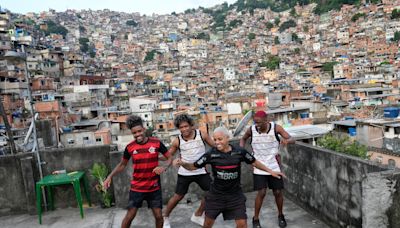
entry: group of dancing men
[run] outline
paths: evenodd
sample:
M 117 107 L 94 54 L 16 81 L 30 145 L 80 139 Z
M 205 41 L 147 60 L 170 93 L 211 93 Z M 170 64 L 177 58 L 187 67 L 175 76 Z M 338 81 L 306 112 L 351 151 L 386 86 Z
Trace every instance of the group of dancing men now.
M 156 228 L 171 228 L 169 217 L 172 211 L 184 197 L 188 191 L 190 184 L 194 182 L 204 191 L 204 197 L 201 201 L 200 205 L 191 217 L 191 221 L 203 227 L 208 228 L 212 227 L 218 215 L 222 213 L 224 220 L 235 220 L 236 226 L 240 228 L 247 227 L 246 199 L 241 187 L 241 162 L 253 165 L 254 189 L 257 193 L 252 224 L 254 228 L 260 228 L 260 212 L 267 189 L 272 189 L 278 211 L 278 227 L 286 227 L 286 222 L 283 212 L 283 200 L 284 176 L 280 168 L 279 146 L 295 142 L 288 133 L 279 125 L 269 120 L 266 111 L 257 111 L 253 116 L 254 124 L 247 129 L 240 141 L 240 146 L 229 144 L 230 133 L 225 127 L 219 127 L 214 130 L 212 136 L 196 128 L 194 121 L 188 114 L 177 115 L 173 123 L 180 133 L 172 142 L 169 150 L 158 138 L 146 136 L 146 129 L 140 116 L 133 115 L 129 116 L 126 122 L 127 128 L 131 130 L 134 140 L 126 146 L 123 156 L 120 162 L 112 171 L 104 182 L 104 187 L 109 188 L 114 175 L 124 170 L 131 158 L 133 171 L 129 195 L 128 210 L 121 224 L 121 228 L 129 228 L 143 202 L 146 201 L 154 216 Z M 162 197 L 160 175 L 171 166 L 178 167 L 178 174 L 175 193 L 169 200 L 166 209 L 162 212 Z M 252 154 L 243 148 L 249 138 Z M 207 164 L 211 165 L 212 179 L 206 169 Z M 158 163 L 160 159 L 165 161 L 162 165 Z M 179 155 L 174 158 L 178 151 Z

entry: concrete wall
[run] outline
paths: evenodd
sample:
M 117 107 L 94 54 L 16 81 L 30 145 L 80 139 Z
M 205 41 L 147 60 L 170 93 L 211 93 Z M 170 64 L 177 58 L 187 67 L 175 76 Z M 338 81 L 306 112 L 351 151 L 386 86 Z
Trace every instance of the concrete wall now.
M 35 190 L 34 186 L 36 181 L 40 179 L 35 155 L 31 153 L 25 153 L 12 156 L 0 156 L 0 216 L 11 214 L 26 213 L 28 212 L 32 214 L 36 212 L 35 203 L 36 198 L 34 194 Z M 99 196 L 95 190 L 96 180 L 90 174 L 88 170 L 92 167 L 94 163 L 105 163 L 108 167 L 110 163 L 109 156 L 111 146 L 93 146 L 95 147 L 75 148 L 66 148 L 43 151 L 41 153 L 41 158 L 44 163 L 42 167 L 44 176 L 48 175 L 57 170 L 65 169 L 69 172 L 78 170 L 85 171 L 89 181 L 89 187 L 93 204 L 99 204 Z M 77 206 L 76 199 L 71 185 L 63 185 L 55 188 L 55 206 L 60 207 Z M 84 202 L 86 201 L 84 196 Z
M 400 227 L 400 172 L 394 173 L 391 171 L 386 172 L 369 173 L 362 183 L 362 190 L 363 194 L 362 201 L 362 209 L 363 215 L 362 226 L 365 227 L 394 227 L 392 228 Z
M 385 169 L 377 166 L 370 162 L 353 157 L 331 151 L 313 147 L 307 144 L 297 143 L 288 147 L 288 150 L 282 150 L 283 170 L 287 177 L 285 185 L 286 190 L 293 200 L 334 227 L 362 227 L 362 201 L 363 195 L 362 186 L 362 182 L 368 173 L 377 172 Z
M 23 177 L 22 176 L 20 159 L 28 156 L 31 154 L 22 154 L 24 155 L 8 156 L 4 156 L 0 157 L 0 215 L 6 215 L 20 213 L 26 213 L 27 211 L 26 205 L 27 203 L 25 192 Z
M 54 171 L 64 169 L 68 172 L 75 171 L 85 171 L 87 177 L 89 181 L 89 186 L 92 200 L 95 204 L 99 204 L 99 196 L 94 187 L 97 180 L 90 175 L 89 169 L 91 169 L 94 163 L 105 163 L 109 168 L 110 160 L 109 161 L 110 146 L 91 146 L 93 147 L 71 148 L 66 148 L 49 150 L 41 152 L 41 158 L 45 163 L 42 167 L 44 176 L 50 174 Z M 71 186 L 66 185 L 55 188 L 55 207 L 61 207 L 76 206 L 77 204 L 73 190 Z

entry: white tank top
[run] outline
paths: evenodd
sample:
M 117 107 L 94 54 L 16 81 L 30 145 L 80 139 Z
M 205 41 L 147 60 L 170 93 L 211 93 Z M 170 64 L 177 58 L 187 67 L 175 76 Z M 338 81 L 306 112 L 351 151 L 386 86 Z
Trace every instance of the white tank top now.
M 193 163 L 195 162 L 206 152 L 206 148 L 200 132 L 197 128 L 197 130 L 195 130 L 195 135 L 194 139 L 188 140 L 183 139 L 182 135 L 178 135 L 179 143 L 180 156 L 183 162 Z M 205 174 L 207 173 L 205 169 L 206 168 L 197 169 L 192 171 L 188 170 L 181 166 L 178 170 L 178 174 L 180 175 L 189 176 L 196 175 Z
M 251 141 L 251 145 L 254 152 L 254 157 L 263 164 L 270 169 L 277 172 L 281 171 L 278 163 L 276 157 L 279 151 L 279 142 L 276 135 L 275 128 L 275 123 L 271 122 L 269 131 L 266 133 L 259 133 L 257 130 L 255 125 L 251 126 L 251 134 L 252 132 Z M 253 174 L 264 175 L 270 175 L 270 173 L 264 171 L 256 168 L 254 168 Z

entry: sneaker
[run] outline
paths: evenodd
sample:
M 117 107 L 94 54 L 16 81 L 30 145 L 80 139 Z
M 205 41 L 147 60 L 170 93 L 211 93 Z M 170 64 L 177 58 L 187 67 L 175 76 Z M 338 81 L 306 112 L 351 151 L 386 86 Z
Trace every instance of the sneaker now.
M 253 222 L 253 228 L 261 228 L 260 222 L 258 218 L 256 221 L 253 217 L 252 224 Z
M 163 227 L 164 228 L 171 228 L 170 224 L 169 217 L 164 217 L 163 220 L 164 218 Z
M 204 219 L 204 214 L 201 216 L 196 216 L 194 212 L 191 217 L 191 221 L 194 223 L 198 224 L 198 225 L 202 226 L 204 225 L 205 217 Z
M 279 227 L 283 228 L 287 226 L 287 223 L 286 223 L 284 215 L 279 215 L 278 217 L 278 221 Z

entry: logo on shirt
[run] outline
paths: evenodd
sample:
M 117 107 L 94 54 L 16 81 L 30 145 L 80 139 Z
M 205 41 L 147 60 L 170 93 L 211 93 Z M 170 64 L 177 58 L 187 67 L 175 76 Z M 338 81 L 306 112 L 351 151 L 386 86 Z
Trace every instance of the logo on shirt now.
M 232 172 L 226 173 L 228 172 L 223 172 L 217 171 L 217 177 L 218 179 L 227 180 L 233 180 L 238 178 L 238 172 Z
M 150 147 L 148 151 L 153 154 L 154 153 L 156 152 L 156 148 L 154 147 Z

